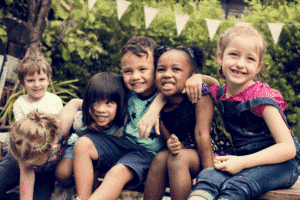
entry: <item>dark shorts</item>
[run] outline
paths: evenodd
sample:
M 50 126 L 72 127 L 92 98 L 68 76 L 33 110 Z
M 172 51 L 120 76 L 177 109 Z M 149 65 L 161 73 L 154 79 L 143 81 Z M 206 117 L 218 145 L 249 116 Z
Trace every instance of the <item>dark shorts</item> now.
M 97 150 L 99 157 L 98 162 L 94 163 L 94 167 L 96 170 L 107 171 L 115 165 L 119 163 L 123 164 L 131 169 L 135 172 L 135 176 L 134 180 L 130 182 L 130 184 L 124 186 L 129 189 L 132 189 L 138 186 L 146 180 L 147 174 L 150 167 L 151 163 L 155 156 L 153 153 L 146 151 L 146 149 L 138 145 L 133 143 L 125 137 L 120 137 L 103 134 L 87 134 L 82 137 L 86 137 L 92 140 Z

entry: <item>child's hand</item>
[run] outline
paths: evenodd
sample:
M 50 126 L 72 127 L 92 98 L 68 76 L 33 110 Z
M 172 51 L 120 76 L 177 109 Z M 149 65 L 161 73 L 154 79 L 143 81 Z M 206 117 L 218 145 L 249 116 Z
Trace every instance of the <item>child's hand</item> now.
M 185 88 L 183 89 L 182 93 L 186 93 L 188 95 L 189 99 L 193 104 L 196 103 L 197 103 L 198 99 L 200 99 L 202 95 L 202 75 L 200 74 L 195 74 L 189 78 L 186 82 L 185 84 Z
M 219 170 L 227 172 L 233 175 L 237 174 L 238 173 L 244 169 L 244 160 L 242 156 L 232 156 L 228 155 L 230 156 L 219 156 L 214 159 L 220 162 L 219 164 L 215 164 L 215 168 Z
M 160 135 L 159 126 L 159 113 L 155 111 L 156 112 L 151 112 L 151 110 L 148 110 L 148 111 L 139 122 L 137 126 L 137 130 L 139 131 L 140 139 L 141 139 L 145 138 L 143 139 L 147 140 L 153 126 L 155 127 L 155 132 L 159 135 Z
M 96 122 L 92 122 L 91 124 L 87 126 L 87 129 L 97 132 L 99 132 L 103 131 L 104 127 L 100 127 Z
M 169 150 L 173 155 L 177 155 L 180 152 L 181 148 L 181 142 L 179 141 L 177 136 L 173 134 L 172 134 L 170 138 L 169 138 L 167 142 L 167 146 Z

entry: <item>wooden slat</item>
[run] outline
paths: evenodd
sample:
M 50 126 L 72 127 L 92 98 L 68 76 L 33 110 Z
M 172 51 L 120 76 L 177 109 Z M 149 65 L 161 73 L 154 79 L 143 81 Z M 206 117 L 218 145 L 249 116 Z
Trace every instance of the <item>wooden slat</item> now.
M 277 190 L 270 191 L 263 195 L 260 199 L 275 200 L 299 200 L 300 198 L 300 179 L 298 179 L 296 183 L 290 188 L 289 189 Z

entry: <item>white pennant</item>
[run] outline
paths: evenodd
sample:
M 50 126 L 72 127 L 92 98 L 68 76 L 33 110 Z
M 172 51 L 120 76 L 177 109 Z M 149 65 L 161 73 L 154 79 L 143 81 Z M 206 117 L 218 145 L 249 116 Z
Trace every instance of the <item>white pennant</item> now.
M 90 10 L 91 10 L 96 2 L 98 0 L 88 0 L 89 11 Z
M 236 26 L 252 26 L 252 23 L 240 22 L 236 22 Z
M 118 20 L 120 20 L 126 10 L 131 3 L 132 2 L 130 2 L 123 0 L 117 0 L 117 8 L 118 16 Z
M 218 20 L 208 19 L 204 19 L 206 20 L 209 33 L 210 39 L 212 40 L 217 30 L 219 25 L 222 21 Z
M 159 10 L 154 8 L 149 8 L 151 7 L 144 6 L 145 20 L 146 28 L 148 28 L 152 21 L 155 17 L 157 14 Z
M 187 15 L 175 14 L 175 18 L 176 22 L 177 32 L 178 36 L 180 35 L 186 24 L 189 19 L 189 16 Z
M 281 23 L 267 23 L 267 25 L 268 25 L 271 32 L 271 34 L 275 44 L 277 44 L 278 40 L 282 30 L 283 24 Z

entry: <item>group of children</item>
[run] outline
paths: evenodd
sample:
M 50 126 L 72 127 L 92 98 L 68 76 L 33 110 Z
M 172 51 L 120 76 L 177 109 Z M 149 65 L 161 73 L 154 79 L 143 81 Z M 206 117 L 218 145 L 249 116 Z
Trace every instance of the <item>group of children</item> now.
M 149 200 L 162 199 L 166 186 L 170 186 L 171 199 L 209 199 L 253 199 L 270 190 L 290 187 L 297 181 L 299 173 L 300 148 L 298 140 L 290 130 L 283 112 L 287 105 L 278 91 L 255 79 L 264 69 L 264 55 L 266 51 L 266 45 L 262 36 L 252 26 L 235 26 L 221 34 L 217 54 L 217 61 L 220 65 L 219 73 L 226 81 L 226 85 L 220 88 L 217 80 L 209 76 L 196 74 L 197 70 L 203 68 L 205 61 L 204 50 L 197 45 L 171 47 L 159 46 L 151 39 L 144 37 L 132 37 L 121 50 L 121 76 L 112 72 L 104 72 L 94 75 L 86 86 L 83 100 L 74 98 L 64 108 L 58 97 L 46 91 L 51 77 L 51 68 L 42 55 L 29 52 L 19 64 L 18 75 L 20 82 L 26 89 L 27 95 L 20 97 L 14 105 L 15 122 L 10 133 L 10 151 L 0 163 L 0 197 L 16 185 L 20 185 L 20 199 L 51 199 L 56 179 L 63 188 L 70 188 L 75 182 L 76 194 L 72 199 L 91 200 L 117 199 L 124 188 L 132 189 L 145 182 L 144 199 Z M 226 131 L 230 133 L 235 150 L 235 155 L 231 155 L 214 157 L 210 133 L 213 116 L 213 106 L 217 107 L 222 117 Z M 106 173 L 100 187 L 98 183 L 98 175 Z M 69 133 L 73 123 L 76 134 Z

